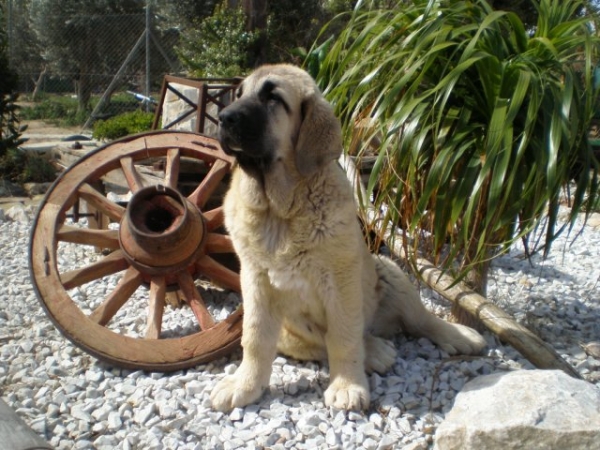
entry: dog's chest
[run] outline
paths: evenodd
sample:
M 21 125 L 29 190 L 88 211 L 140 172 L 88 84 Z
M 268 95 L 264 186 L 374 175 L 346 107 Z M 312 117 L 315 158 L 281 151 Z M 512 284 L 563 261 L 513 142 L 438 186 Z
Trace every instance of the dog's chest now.
M 315 276 L 312 272 L 316 269 L 314 262 L 314 243 L 311 243 L 310 231 L 299 222 L 270 217 L 264 220 L 254 236 L 254 241 L 250 247 L 253 248 L 269 278 L 272 285 L 277 289 L 289 291 L 300 291 L 306 293 L 310 286 L 309 280 Z

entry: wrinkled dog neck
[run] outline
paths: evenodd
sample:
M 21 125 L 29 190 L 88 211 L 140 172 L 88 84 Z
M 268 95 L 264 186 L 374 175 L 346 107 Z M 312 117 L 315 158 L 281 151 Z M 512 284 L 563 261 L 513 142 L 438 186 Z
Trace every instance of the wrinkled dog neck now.
M 268 172 L 259 174 L 247 172 L 240 167 L 236 168 L 232 181 L 240 186 L 238 191 L 244 198 L 245 205 L 252 209 L 264 211 L 269 210 L 281 218 L 288 218 L 293 214 L 295 207 L 298 203 L 294 199 L 299 195 L 308 195 L 308 180 L 304 179 L 294 170 L 290 170 L 282 160 L 274 163 Z

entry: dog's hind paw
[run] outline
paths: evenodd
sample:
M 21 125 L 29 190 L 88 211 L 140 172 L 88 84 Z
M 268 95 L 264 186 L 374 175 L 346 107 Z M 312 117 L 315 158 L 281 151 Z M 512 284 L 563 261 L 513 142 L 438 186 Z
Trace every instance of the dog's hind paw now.
M 237 373 L 227 376 L 218 383 L 211 393 L 211 400 L 213 408 L 220 411 L 227 412 L 237 407 L 243 407 L 258 400 L 261 396 L 264 389 L 259 385 L 257 385 L 250 380 L 240 376 Z
M 445 351 L 451 355 L 457 354 L 468 355 L 475 355 L 480 354 L 487 344 L 487 343 L 481 334 L 472 328 L 460 324 L 452 323 L 446 323 L 447 326 L 441 336 L 428 336 L 435 342 Z
M 396 361 L 397 352 L 395 347 L 391 341 L 368 334 L 365 339 L 365 369 L 368 373 L 375 372 L 382 374 L 386 374 Z

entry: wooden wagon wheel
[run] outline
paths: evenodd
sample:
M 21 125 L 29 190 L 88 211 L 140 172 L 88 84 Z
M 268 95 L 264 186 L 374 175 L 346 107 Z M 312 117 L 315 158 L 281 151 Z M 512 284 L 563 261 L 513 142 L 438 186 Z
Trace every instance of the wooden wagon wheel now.
M 215 140 L 198 134 L 172 131 L 158 131 L 126 138 L 109 144 L 85 156 L 61 174 L 42 201 L 33 228 L 30 243 L 30 267 L 35 289 L 48 315 L 62 333 L 75 344 L 97 358 L 125 368 L 166 371 L 185 368 L 225 355 L 238 345 L 241 334 L 241 307 L 231 308 L 220 321 L 213 317 L 194 280 L 206 277 L 216 284 L 239 292 L 239 274 L 218 261 L 220 254 L 233 253 L 230 238 L 222 232 L 223 216 L 218 200 L 214 206 L 214 194 L 231 168 L 233 160 L 223 152 Z M 102 186 L 115 175 L 125 180 L 132 197 L 124 204 L 104 194 Z M 204 166 L 205 174 L 190 193 L 181 193 L 182 164 Z M 82 201 L 90 206 L 90 222 L 109 217 L 110 227 L 94 229 L 75 223 L 84 214 L 78 210 Z M 110 324 L 128 308 L 140 312 L 140 317 L 126 319 L 137 325 L 141 332 L 129 332 Z M 176 311 L 185 311 L 191 324 L 182 330 L 178 325 L 166 333 L 163 326 L 167 317 Z M 85 261 L 81 267 L 70 267 L 66 250 L 82 253 Z M 165 308 L 165 302 L 174 297 L 188 304 L 190 308 Z M 100 298 L 94 298 L 93 289 L 98 282 L 103 283 Z M 158 169 L 158 178 L 144 173 L 151 166 Z M 94 253 L 94 247 L 105 249 L 102 254 Z

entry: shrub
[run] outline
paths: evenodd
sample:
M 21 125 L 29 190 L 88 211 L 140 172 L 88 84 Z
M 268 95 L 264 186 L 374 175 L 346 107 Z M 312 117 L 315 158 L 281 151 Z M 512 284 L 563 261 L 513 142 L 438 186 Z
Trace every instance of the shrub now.
M 52 165 L 45 157 L 34 152 L 27 152 L 21 149 L 13 147 L 9 149 L 6 153 L 0 160 L 0 172 L 6 178 L 18 183 L 33 182 L 40 183 L 53 181 L 56 177 L 56 170 Z
M 16 113 L 18 108 L 15 104 L 17 97 L 16 92 L 17 82 L 17 77 L 14 71 L 10 69 L 7 53 L 7 42 L 6 33 L 4 29 L 0 26 L 0 158 L 4 157 L 8 150 L 16 147 L 23 142 L 20 136 L 24 128 L 19 126 L 19 121 Z M 4 11 L 1 3 L 0 6 L 0 23 L 4 18 Z
M 582 16 L 584 0 L 542 0 L 534 3 L 538 13 L 538 24 L 530 31 L 515 13 L 492 10 L 487 1 L 438 1 L 416 0 L 402 7 L 379 8 L 376 1 L 359 2 L 348 25 L 332 44 L 320 67 L 319 80 L 341 116 L 348 142 L 382 139 L 368 188 L 377 206 L 386 211 L 383 223 L 399 227 L 414 238 L 415 249 L 424 249 L 448 270 L 458 260 L 464 264 L 463 276 L 471 267 L 484 272 L 488 261 L 500 250 L 507 250 L 515 240 L 522 238 L 530 251 L 547 250 L 558 234 L 569 227 L 557 222 L 561 190 L 572 181 L 576 186 L 572 193 L 571 226 L 578 213 L 598 197 L 598 165 L 588 141 L 589 124 L 594 112 L 593 72 L 600 46 L 592 16 Z M 544 228 L 544 238 L 537 243 L 527 239 L 537 227 Z
M 23 120 L 44 120 L 58 123 L 62 125 L 69 126 L 82 125 L 90 114 L 87 112 L 78 112 L 78 106 L 77 99 L 67 96 L 60 96 L 54 95 L 45 98 L 32 106 L 25 106 L 21 108 L 20 115 Z
M 215 12 L 213 16 L 203 19 L 194 29 L 190 29 L 183 35 L 181 44 L 177 50 L 179 58 L 194 77 L 233 77 L 245 74 L 249 70 L 248 52 L 250 48 L 258 40 L 258 33 L 249 32 L 245 30 L 246 17 L 240 8 L 234 11 L 220 6 Z
M 150 130 L 153 122 L 154 114 L 140 111 L 135 111 L 116 116 L 106 120 L 102 120 L 95 123 L 93 133 L 93 137 L 100 140 L 112 140 L 132 134 L 139 133 L 145 131 Z

